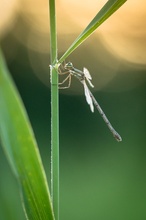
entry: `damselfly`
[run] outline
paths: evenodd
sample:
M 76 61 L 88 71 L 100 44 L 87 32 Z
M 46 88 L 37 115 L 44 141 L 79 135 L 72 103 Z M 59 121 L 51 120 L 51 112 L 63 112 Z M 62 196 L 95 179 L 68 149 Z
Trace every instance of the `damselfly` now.
M 64 82 L 59 83 L 60 85 L 64 83 L 68 80 L 69 81 L 68 86 L 64 87 L 58 87 L 61 89 L 65 89 L 70 87 L 71 81 L 71 77 L 74 76 L 83 84 L 84 90 L 85 95 L 87 103 L 88 103 L 92 112 L 94 112 L 94 106 L 95 104 L 95 106 L 99 112 L 103 119 L 106 124 L 116 140 L 120 142 L 122 139 L 121 137 L 116 131 L 113 127 L 108 119 L 100 106 L 91 92 L 88 87 L 86 83 L 87 82 L 92 87 L 94 87 L 92 83 L 91 82 L 92 78 L 88 70 L 84 67 L 82 71 L 78 69 L 74 68 L 73 64 L 70 62 L 69 62 L 64 65 L 65 72 L 60 71 L 59 70 L 60 74 L 64 74 L 68 73 L 68 76 L 62 81 Z M 94 105 L 93 104 L 94 102 Z

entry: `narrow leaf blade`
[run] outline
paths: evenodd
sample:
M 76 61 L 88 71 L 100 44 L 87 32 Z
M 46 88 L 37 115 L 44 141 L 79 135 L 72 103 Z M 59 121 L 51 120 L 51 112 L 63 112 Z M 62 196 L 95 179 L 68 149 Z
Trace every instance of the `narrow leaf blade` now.
M 89 24 L 84 30 L 76 39 L 68 49 L 59 60 L 58 62 L 61 63 L 72 53 L 75 49 L 89 37 L 101 24 L 117 10 L 128 0 L 109 0 L 97 14 Z

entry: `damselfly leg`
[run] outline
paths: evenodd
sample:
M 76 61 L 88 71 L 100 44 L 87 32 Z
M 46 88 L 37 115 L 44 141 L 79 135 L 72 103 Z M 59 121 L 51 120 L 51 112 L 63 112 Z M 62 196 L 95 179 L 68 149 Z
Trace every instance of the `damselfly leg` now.
M 70 87 L 71 83 L 71 75 L 70 71 L 65 69 L 66 68 L 62 68 L 62 66 L 58 68 L 58 71 L 59 75 L 64 75 L 68 74 L 66 78 L 65 76 L 65 79 L 61 82 L 57 83 L 59 84 L 59 88 L 60 89 L 66 89 Z M 60 86 L 61 85 L 63 85 L 68 79 L 68 85 L 66 86 Z

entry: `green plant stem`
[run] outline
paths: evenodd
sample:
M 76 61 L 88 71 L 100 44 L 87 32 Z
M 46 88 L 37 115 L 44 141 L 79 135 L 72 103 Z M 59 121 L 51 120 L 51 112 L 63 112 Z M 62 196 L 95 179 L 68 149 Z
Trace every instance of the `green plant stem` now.
M 55 220 L 59 220 L 59 107 L 58 88 L 58 75 L 57 68 L 54 67 L 57 61 L 57 46 L 56 25 L 56 21 L 55 4 L 55 0 L 49 0 L 50 20 L 50 43 L 51 63 L 50 73 L 51 77 L 51 193 L 55 218 Z
M 57 83 L 58 79 L 58 74 L 54 68 L 53 68 L 51 72 L 52 77 L 51 88 L 51 193 L 53 205 L 55 220 L 59 220 L 59 120 L 58 93 L 58 87 Z

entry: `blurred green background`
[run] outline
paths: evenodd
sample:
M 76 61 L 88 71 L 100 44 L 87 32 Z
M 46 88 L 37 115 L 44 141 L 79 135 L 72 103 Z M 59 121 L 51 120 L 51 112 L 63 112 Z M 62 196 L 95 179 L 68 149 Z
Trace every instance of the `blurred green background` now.
M 60 183 L 60 220 L 72 220 L 76 219 L 83 220 L 93 219 L 108 220 L 141 220 L 146 219 L 146 115 L 146 66 L 144 62 L 133 62 L 122 58 L 117 54 L 112 51 L 112 47 L 107 47 L 100 35 L 93 36 L 88 40 L 70 56 L 69 60 L 73 62 L 75 67 L 82 69 L 84 65 L 89 69 L 93 79 L 94 88 L 93 93 L 107 115 L 113 125 L 123 138 L 123 141 L 119 143 L 115 141 L 96 109 L 94 114 L 91 113 L 84 96 L 82 85 L 75 79 L 72 80 L 71 88 L 60 92 Z M 29 25 L 25 23 L 22 15 L 18 15 L 16 24 L 1 38 L 1 45 L 7 61 L 8 67 L 19 91 L 29 116 L 39 147 L 39 148 L 50 186 L 50 161 L 51 123 L 50 103 L 49 72 L 50 57 L 49 56 L 49 34 L 44 35 L 47 49 L 43 51 L 41 46 L 43 35 L 39 41 L 38 35 L 31 35 L 32 40 L 31 45 L 36 45 L 41 49 L 37 50 L 29 46 L 28 40 L 31 32 Z M 21 205 L 18 184 L 11 171 L 1 147 L 0 150 L 0 219 L 5 220 L 21 220 L 25 219 Z M 58 47 L 66 49 L 75 37 L 77 31 L 70 33 L 59 33 L 58 40 Z M 63 49 L 59 49 L 59 57 L 63 53 Z M 19 39 L 26 39 L 23 42 Z

